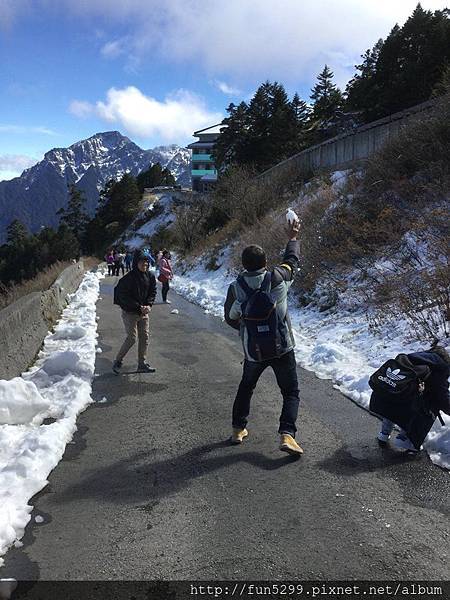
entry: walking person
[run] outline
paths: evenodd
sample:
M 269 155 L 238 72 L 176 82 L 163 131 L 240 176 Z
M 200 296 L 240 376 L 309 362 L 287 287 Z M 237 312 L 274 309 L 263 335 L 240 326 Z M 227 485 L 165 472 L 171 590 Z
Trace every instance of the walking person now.
M 133 254 L 129 251 L 127 251 L 125 257 L 124 261 L 125 265 L 125 269 L 127 273 L 130 271 L 131 271 L 133 259 Z
M 108 276 L 114 275 L 115 274 L 114 255 L 114 250 L 112 249 L 110 250 L 109 250 L 105 256 L 106 264 L 107 262 L 108 272 Z
M 115 275 L 119 277 L 120 271 L 121 270 L 122 272 L 122 277 L 125 273 L 124 264 L 124 254 L 117 250 L 114 254 L 114 265 Z
M 245 270 L 229 287 L 224 308 L 226 322 L 235 329 L 239 329 L 245 356 L 242 378 L 234 401 L 232 413 L 232 443 L 239 444 L 248 436 L 247 426 L 251 399 L 253 392 L 262 373 L 268 367 L 273 368 L 283 399 L 283 404 L 278 431 L 280 435 L 279 450 L 298 456 L 304 452 L 295 439 L 297 429 L 296 425 L 299 403 L 299 392 L 293 338 L 287 304 L 287 295 L 298 268 L 299 252 L 297 237 L 299 229 L 299 221 L 294 221 L 288 225 L 288 240 L 282 264 L 271 270 L 267 270 L 266 254 L 261 247 L 254 245 L 246 247 L 242 254 L 242 264 Z
M 448 378 L 450 374 L 450 356 L 443 347 L 435 345 L 428 350 L 409 354 L 400 354 L 395 358 L 387 361 L 369 378 L 369 384 L 373 391 L 370 400 L 370 410 L 382 417 L 381 429 L 377 436 L 378 442 L 383 446 L 387 445 L 396 424 L 399 431 L 393 443 L 395 448 L 411 453 L 417 453 L 437 418 L 441 420 L 440 411 L 450 415 L 450 402 Z
M 164 250 L 160 259 L 159 264 L 159 272 L 158 279 L 162 284 L 162 296 L 163 302 L 167 304 L 171 304 L 170 300 L 166 299 L 170 288 L 169 281 L 173 279 L 173 272 L 171 262 L 171 256 L 169 251 Z
M 134 254 L 132 270 L 120 279 L 114 291 L 114 303 L 119 305 L 122 310 L 122 317 L 127 335 L 117 355 L 113 365 L 113 370 L 116 374 L 120 373 L 124 358 L 138 338 L 138 372 L 145 372 L 150 373 L 156 370 L 147 363 L 147 354 L 149 335 L 149 315 L 156 296 L 156 281 L 154 275 L 148 270 L 149 266 L 148 258 L 142 251 L 138 250 Z
M 159 275 L 159 267 L 161 259 L 165 250 L 160 250 L 156 253 L 155 260 L 155 268 Z

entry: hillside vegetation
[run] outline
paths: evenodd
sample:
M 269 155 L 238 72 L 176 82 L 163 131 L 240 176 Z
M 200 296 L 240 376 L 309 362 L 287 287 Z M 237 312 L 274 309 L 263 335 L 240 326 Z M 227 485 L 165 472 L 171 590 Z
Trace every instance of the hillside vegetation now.
M 248 169 L 239 167 L 228 171 L 212 194 L 195 197 L 177 210 L 175 223 L 171 227 L 172 240 L 188 265 L 199 258 L 211 269 L 217 268 L 217 257 L 224 248 L 229 248 L 229 266 L 239 268 L 241 248 L 250 243 L 257 243 L 265 247 L 270 264 L 278 262 L 284 241 L 284 208 L 292 205 L 301 217 L 301 271 L 296 283 L 296 293 L 300 304 L 315 304 L 322 310 L 340 307 L 348 310 L 365 309 L 371 326 L 377 328 L 385 319 L 394 319 L 399 315 L 410 323 L 412 334 L 421 339 L 449 337 L 448 322 L 450 315 L 449 209 L 450 197 L 450 97 L 447 93 L 440 101 L 433 113 L 410 124 L 394 139 L 385 145 L 368 163 L 364 171 L 317 175 L 307 183 L 286 173 L 269 181 L 259 179 Z

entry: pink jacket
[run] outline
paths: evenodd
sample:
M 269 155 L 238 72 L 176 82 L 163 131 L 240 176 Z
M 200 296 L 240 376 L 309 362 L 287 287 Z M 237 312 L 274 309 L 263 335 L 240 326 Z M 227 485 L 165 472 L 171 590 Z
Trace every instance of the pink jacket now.
M 160 259 L 159 265 L 159 269 L 160 275 L 169 279 L 173 279 L 173 269 L 172 271 L 171 261 L 163 257 L 163 258 Z

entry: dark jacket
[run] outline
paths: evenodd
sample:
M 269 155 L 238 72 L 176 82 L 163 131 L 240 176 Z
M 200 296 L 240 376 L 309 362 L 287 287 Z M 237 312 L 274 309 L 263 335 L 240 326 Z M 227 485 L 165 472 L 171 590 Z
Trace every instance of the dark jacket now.
M 283 343 L 282 353 L 286 353 L 293 349 L 295 344 L 287 307 L 287 295 L 298 269 L 299 257 L 299 243 L 295 239 L 287 243 L 282 264 L 271 270 L 271 292 L 277 303 L 278 320 L 281 325 L 281 332 Z M 245 293 L 236 280 L 229 286 L 224 307 L 225 321 L 233 328 L 239 330 L 245 354 L 248 360 L 253 361 L 248 352 L 246 328 L 240 318 L 241 312 L 241 303 L 247 299 Z M 246 282 L 252 289 L 260 288 L 267 269 L 262 269 L 253 272 L 244 271 L 242 274 Z
M 450 406 L 448 378 L 450 373 L 450 367 L 439 355 L 432 351 L 425 351 L 406 355 L 412 364 L 418 366 L 427 366 L 431 371 L 424 383 L 424 392 L 416 397 L 399 403 L 392 401 L 392 397 L 373 392 L 370 401 L 370 410 L 392 421 L 402 428 L 416 448 L 419 449 L 433 425 L 439 411 L 450 414 Z
M 119 305 L 124 311 L 139 314 L 141 313 L 140 306 L 152 306 L 155 300 L 157 288 L 155 276 L 150 272 L 141 272 L 137 266 L 138 261 L 146 256 L 138 251 L 135 254 L 133 260 L 133 269 L 119 280 L 114 291 L 114 303 Z

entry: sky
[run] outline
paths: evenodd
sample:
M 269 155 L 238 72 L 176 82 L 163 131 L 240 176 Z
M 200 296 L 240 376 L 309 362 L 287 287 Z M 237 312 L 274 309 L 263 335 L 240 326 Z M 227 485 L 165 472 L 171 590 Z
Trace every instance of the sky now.
M 193 141 L 192 132 L 222 121 L 228 104 L 249 100 L 259 85 L 267 80 L 282 82 L 291 97 L 296 91 L 307 101 L 318 74 L 327 63 L 335 73 L 335 82 L 343 89 L 353 74 L 362 54 L 380 38 L 385 38 L 395 23 L 402 25 L 415 8 L 417 0 L 218 0 L 38 0 L 0 0 L 0 180 L 13 178 L 41 159 L 45 152 L 55 147 L 64 147 L 102 131 L 117 130 L 145 149 L 165 144 L 185 145 Z M 423 0 L 422 8 L 434 10 L 445 8 L 449 1 Z

